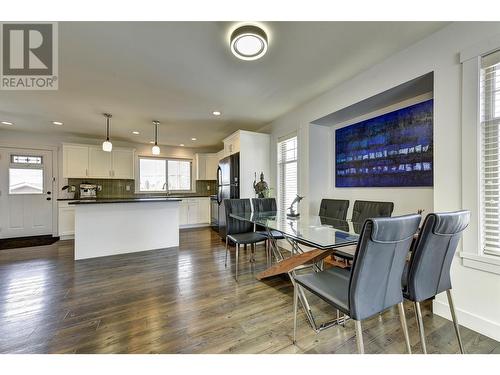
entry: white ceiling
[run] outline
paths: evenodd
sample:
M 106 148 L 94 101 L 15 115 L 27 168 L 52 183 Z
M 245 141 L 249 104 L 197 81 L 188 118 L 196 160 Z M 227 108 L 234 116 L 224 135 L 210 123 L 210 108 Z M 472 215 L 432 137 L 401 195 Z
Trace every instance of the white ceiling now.
M 309 100 L 350 77 L 445 26 L 444 22 L 267 22 L 262 24 L 269 34 L 269 51 L 262 59 L 255 61 L 242 61 L 233 56 L 228 47 L 228 35 L 237 23 L 217 22 L 61 22 L 59 26 L 59 91 L 0 91 L 0 121 L 14 122 L 10 129 L 41 132 L 63 132 L 92 137 L 102 137 L 104 132 L 103 111 L 112 113 L 111 138 L 143 143 L 150 141 L 153 135 L 152 119 L 160 120 L 160 144 L 175 145 L 182 143 L 189 147 L 218 146 L 223 138 L 238 129 L 257 130 L 294 107 Z M 63 126 L 50 125 L 53 120 L 65 122 Z M 219 109 L 223 114 L 217 118 L 210 113 Z M 139 131 L 141 135 L 132 135 L 133 130 Z M 191 141 L 192 136 L 199 139 L 195 142 Z

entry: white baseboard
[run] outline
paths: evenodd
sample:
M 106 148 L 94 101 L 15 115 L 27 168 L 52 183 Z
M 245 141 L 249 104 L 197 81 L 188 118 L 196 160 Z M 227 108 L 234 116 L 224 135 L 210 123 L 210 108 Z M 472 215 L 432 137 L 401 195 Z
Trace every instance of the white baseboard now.
M 500 342 L 500 324 L 472 313 L 456 308 L 456 312 L 459 324 L 495 340 Z M 451 315 L 449 305 L 440 301 L 434 300 L 433 303 L 433 313 L 434 313 L 451 321 Z
M 179 226 L 180 229 L 199 228 L 202 227 L 209 227 L 210 225 L 210 223 L 200 223 L 198 224 L 184 224 Z

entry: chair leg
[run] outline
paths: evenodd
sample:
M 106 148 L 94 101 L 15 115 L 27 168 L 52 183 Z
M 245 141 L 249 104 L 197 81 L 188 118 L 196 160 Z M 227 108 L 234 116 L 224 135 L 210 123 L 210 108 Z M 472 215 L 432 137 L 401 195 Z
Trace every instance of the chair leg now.
M 426 344 L 425 339 L 425 333 L 423 323 L 421 310 L 419 302 L 414 302 L 415 311 L 416 315 L 420 338 L 422 349 L 423 354 L 427 354 Z
M 235 277 L 236 281 L 238 281 L 238 277 L 239 259 L 239 249 L 240 245 L 238 244 L 236 244 L 236 255 L 235 259 L 236 263 L 235 266 Z
M 411 354 L 411 349 L 408 331 L 405 314 L 403 302 L 402 302 L 398 304 L 398 308 L 400 317 L 401 324 L 403 331 L 404 336 L 408 354 Z
M 225 247 L 225 266 L 227 269 L 227 258 L 229 249 L 228 246 L 228 239 L 226 236 Z
M 296 342 L 297 320 L 298 300 L 298 291 L 299 285 L 295 284 L 294 287 L 293 306 L 293 315 L 294 313 L 293 322 L 293 343 L 295 346 Z
M 358 353 L 360 354 L 364 354 L 364 347 L 362 333 L 361 321 L 354 320 L 355 325 Z
M 446 291 L 450 309 L 451 314 L 454 325 L 454 326 L 458 341 L 461 354 L 465 353 L 459 330 L 459 326 L 456 314 L 455 308 L 451 291 L 451 289 L 450 289 Z

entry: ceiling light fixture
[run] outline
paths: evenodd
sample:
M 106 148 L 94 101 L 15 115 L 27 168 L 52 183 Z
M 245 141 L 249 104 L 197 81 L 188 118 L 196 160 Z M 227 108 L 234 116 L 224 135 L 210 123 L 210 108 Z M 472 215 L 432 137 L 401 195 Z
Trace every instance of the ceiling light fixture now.
M 112 144 L 109 139 L 110 121 L 110 117 L 111 119 L 112 115 L 107 113 L 105 113 L 103 114 L 106 119 L 106 139 L 102 144 L 102 150 L 106 152 L 111 152 L 112 150 Z
M 195 137 L 191 138 L 192 141 L 196 141 L 197 139 L 198 138 L 193 138 Z
M 221 114 L 221 112 L 219 111 L 214 111 L 211 113 L 215 116 L 220 116 Z
M 160 155 L 160 148 L 157 144 L 158 140 L 158 125 L 161 123 L 158 121 L 154 120 L 152 122 L 154 126 L 155 132 L 154 136 L 155 136 L 154 146 L 152 148 L 152 154 L 155 155 Z
M 135 135 L 139 135 L 141 133 L 137 131 L 133 131 L 131 132 Z
M 13 125 L 13 123 L 11 122 L 5 121 L 0 122 L 5 125 Z
M 179 146 L 184 147 L 185 145 L 181 143 Z
M 52 121 L 52 124 L 55 125 L 62 126 L 63 124 L 63 122 L 56 121 Z
M 267 34 L 261 28 L 254 25 L 246 25 L 238 28 L 233 31 L 230 38 L 230 47 L 233 54 L 240 59 L 249 61 L 250 60 L 256 60 L 262 57 L 266 53 L 268 46 Z

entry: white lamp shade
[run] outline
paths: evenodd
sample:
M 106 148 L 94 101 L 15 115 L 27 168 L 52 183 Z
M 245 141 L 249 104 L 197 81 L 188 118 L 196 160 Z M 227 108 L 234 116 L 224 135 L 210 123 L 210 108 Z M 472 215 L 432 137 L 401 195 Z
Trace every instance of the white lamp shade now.
M 152 148 L 152 154 L 155 155 L 160 155 L 160 147 L 158 145 L 154 145 Z
M 103 142 L 102 147 L 103 151 L 107 152 L 111 152 L 112 150 L 112 143 L 108 140 L 107 140 Z

